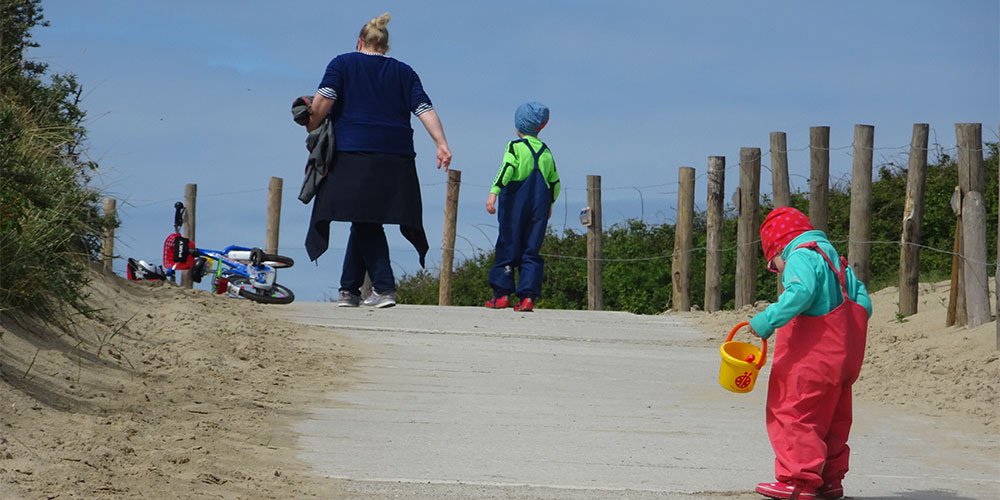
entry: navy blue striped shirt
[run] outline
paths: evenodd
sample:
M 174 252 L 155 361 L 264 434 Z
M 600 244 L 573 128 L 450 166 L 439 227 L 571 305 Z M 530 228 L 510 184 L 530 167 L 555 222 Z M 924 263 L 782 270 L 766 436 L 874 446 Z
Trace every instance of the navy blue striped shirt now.
M 330 112 L 336 138 L 336 150 L 343 151 L 377 152 L 415 156 L 413 145 L 413 130 L 410 125 L 410 112 L 417 116 L 433 108 L 431 101 L 423 89 L 419 77 L 410 66 L 393 58 L 379 54 L 352 52 L 339 55 L 329 63 L 317 93 L 336 101 Z

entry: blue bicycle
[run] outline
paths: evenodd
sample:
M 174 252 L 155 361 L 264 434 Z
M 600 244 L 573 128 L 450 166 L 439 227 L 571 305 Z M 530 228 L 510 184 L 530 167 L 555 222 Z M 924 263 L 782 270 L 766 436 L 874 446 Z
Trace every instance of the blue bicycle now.
M 207 275 L 213 275 L 211 291 L 218 294 L 225 293 L 233 297 L 241 297 L 261 303 L 274 304 L 288 304 L 294 300 L 294 293 L 286 287 L 275 282 L 278 268 L 289 268 L 295 263 L 291 257 L 265 253 L 262 249 L 231 245 L 220 251 L 195 247 L 192 241 L 181 236 L 180 229 L 183 224 L 185 208 L 182 202 L 175 202 L 174 233 L 168 236 L 164 244 L 163 270 L 155 270 L 151 273 L 138 266 L 134 272 L 131 268 L 133 259 L 129 259 L 129 278 L 136 279 L 168 279 L 172 282 L 177 271 L 190 271 L 194 282 L 200 282 Z M 132 278 L 134 274 L 140 278 Z

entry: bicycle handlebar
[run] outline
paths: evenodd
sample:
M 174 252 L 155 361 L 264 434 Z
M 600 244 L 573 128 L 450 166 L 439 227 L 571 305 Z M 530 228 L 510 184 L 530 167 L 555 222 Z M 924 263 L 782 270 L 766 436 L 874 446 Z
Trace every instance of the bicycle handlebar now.
M 181 227 L 183 224 L 184 214 L 186 210 L 182 202 L 179 201 L 174 204 L 175 211 L 174 220 L 174 231 L 179 232 Z

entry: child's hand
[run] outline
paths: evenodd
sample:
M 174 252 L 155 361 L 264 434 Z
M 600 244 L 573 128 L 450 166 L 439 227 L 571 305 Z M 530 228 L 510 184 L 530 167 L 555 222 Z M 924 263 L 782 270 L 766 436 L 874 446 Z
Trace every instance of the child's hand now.
M 490 193 L 487 199 L 486 204 L 486 209 L 489 214 L 495 214 L 496 212 L 495 206 L 497 198 L 497 195 L 493 193 Z

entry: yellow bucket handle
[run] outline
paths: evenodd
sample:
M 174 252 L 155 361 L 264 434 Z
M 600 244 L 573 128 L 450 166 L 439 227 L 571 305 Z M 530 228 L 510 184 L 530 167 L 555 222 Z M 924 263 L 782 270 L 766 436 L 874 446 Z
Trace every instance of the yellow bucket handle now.
M 763 367 L 766 361 L 767 353 L 767 343 L 766 339 L 761 338 L 762 343 L 762 347 L 761 358 L 756 367 L 759 371 Z M 732 341 L 733 338 L 736 332 L 743 327 L 749 325 L 749 321 L 745 321 L 737 324 L 733 328 L 728 335 L 726 342 Z

